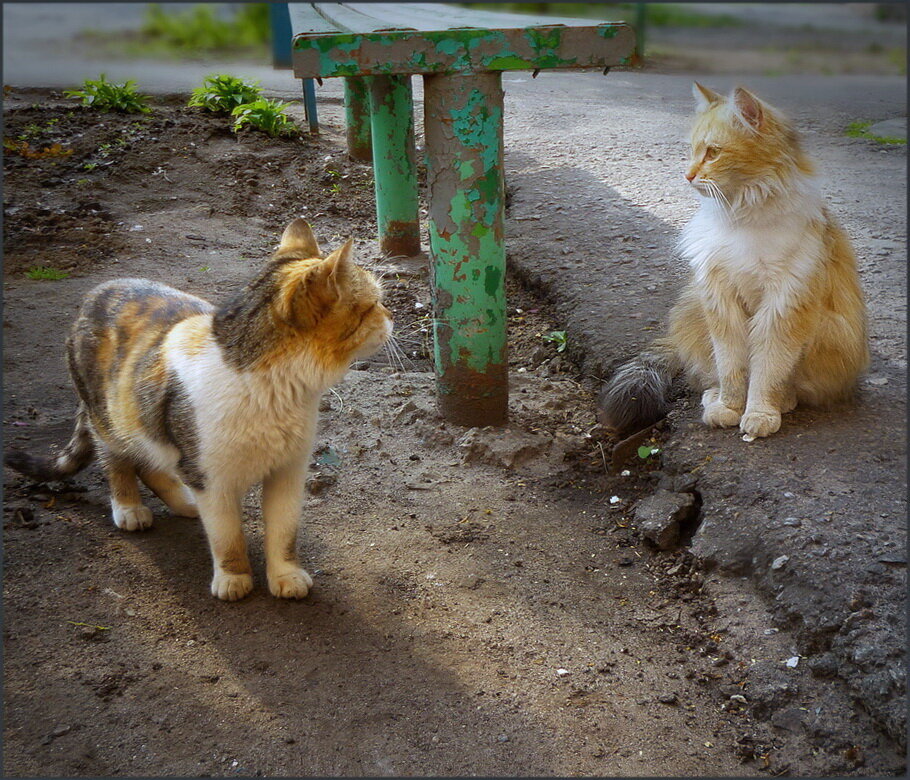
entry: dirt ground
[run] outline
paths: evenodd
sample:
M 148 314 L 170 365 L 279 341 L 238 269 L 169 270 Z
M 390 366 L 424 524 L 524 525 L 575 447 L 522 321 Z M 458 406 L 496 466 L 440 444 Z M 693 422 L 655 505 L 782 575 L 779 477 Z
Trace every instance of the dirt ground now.
M 123 534 L 110 521 L 106 485 L 94 465 L 68 484 L 36 485 L 6 469 L 4 516 L 4 773 L 9 776 L 470 775 L 874 775 L 899 772 L 899 760 L 854 713 L 855 740 L 842 728 L 821 741 L 764 718 L 784 694 L 791 708 L 810 713 L 820 682 L 785 661 L 795 653 L 790 638 L 775 629 L 750 585 L 696 571 L 685 548 L 660 554 L 643 542 L 631 519 L 635 503 L 666 478 L 658 457 L 632 458 L 620 474 L 605 469 L 612 442 L 597 429 L 592 394 L 573 364 L 540 336 L 554 329 L 546 303 L 509 279 L 510 423 L 506 430 L 467 430 L 446 424 L 435 413 L 429 343 L 430 304 L 425 263 L 382 258 L 376 246 L 370 166 L 349 162 L 337 134 L 282 140 L 230 133 L 227 121 L 183 107 L 184 97 L 156 99 L 149 116 L 94 115 L 51 91 L 9 91 L 4 98 L 5 138 L 29 142 L 4 156 L 4 433 L 6 445 L 40 450 L 67 441 L 75 403 L 62 358 L 65 333 L 86 290 L 116 276 L 147 276 L 217 302 L 233 292 L 270 251 L 292 216 L 307 216 L 324 247 L 354 235 L 359 258 L 383 270 L 404 364 L 379 356 L 356 367 L 325 401 L 298 549 L 316 585 L 304 602 L 276 601 L 265 589 L 257 495 L 247 499 L 247 529 L 257 584 L 250 597 L 231 605 L 209 596 L 210 561 L 200 523 L 171 516 L 151 498 L 157 525 L 147 533 Z M 24 272 L 39 265 L 69 272 L 59 281 L 29 279 Z M 57 143 L 64 154 L 28 157 Z

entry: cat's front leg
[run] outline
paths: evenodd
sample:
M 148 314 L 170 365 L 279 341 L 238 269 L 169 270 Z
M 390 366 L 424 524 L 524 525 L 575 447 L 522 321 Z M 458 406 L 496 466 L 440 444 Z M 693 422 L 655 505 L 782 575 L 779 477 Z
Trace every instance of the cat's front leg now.
M 795 389 L 792 384 L 792 376 L 810 328 L 804 320 L 804 311 L 798 310 L 780 313 L 767 308 L 756 316 L 751 336 L 752 342 L 752 355 L 747 405 L 740 422 L 740 429 L 748 440 L 768 436 L 780 430 L 782 414 L 791 411 L 796 405 Z
M 707 389 L 702 395 L 703 423 L 715 427 L 730 427 L 738 424 L 746 404 L 747 391 L 748 341 L 747 317 L 741 306 L 736 302 L 735 295 L 726 290 L 707 294 L 704 303 L 705 316 L 711 341 L 718 384 Z
M 282 598 L 304 598 L 312 586 L 312 577 L 299 565 L 296 549 L 296 540 L 302 507 L 309 454 L 304 458 L 299 458 L 275 470 L 263 481 L 262 507 L 265 530 L 265 550 L 267 577 L 270 591 L 274 596 Z
M 196 492 L 196 500 L 209 542 L 214 568 L 211 590 L 212 594 L 222 600 L 233 601 L 241 599 L 253 589 L 252 570 L 247 554 L 246 542 L 242 530 L 242 492 L 232 485 L 209 483 L 204 490 Z

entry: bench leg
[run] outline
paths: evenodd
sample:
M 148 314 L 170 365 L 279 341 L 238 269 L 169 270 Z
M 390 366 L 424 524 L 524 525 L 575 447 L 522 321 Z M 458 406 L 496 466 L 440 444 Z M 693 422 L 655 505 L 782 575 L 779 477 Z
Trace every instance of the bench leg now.
M 318 134 L 319 130 L 315 94 L 315 87 L 313 78 L 305 78 L 301 80 L 304 97 L 304 101 L 305 115 L 307 120 L 310 133 Z
M 504 425 L 508 418 L 508 374 L 506 332 L 503 152 L 503 93 L 500 73 L 480 73 L 468 75 L 432 75 L 424 77 L 425 129 L 428 164 L 429 225 L 434 328 L 434 354 L 438 401 L 442 414 L 448 421 L 467 426 Z
M 410 76 L 374 76 L 369 79 L 371 128 L 377 219 L 380 247 L 387 255 L 414 256 L 420 254 L 420 238 L 418 212 L 417 168 L 414 136 L 413 103 Z
M 346 132 L 348 152 L 352 159 L 363 162 L 372 162 L 372 156 L 369 95 L 368 87 L 364 78 L 344 77 L 344 101 L 346 117 Z

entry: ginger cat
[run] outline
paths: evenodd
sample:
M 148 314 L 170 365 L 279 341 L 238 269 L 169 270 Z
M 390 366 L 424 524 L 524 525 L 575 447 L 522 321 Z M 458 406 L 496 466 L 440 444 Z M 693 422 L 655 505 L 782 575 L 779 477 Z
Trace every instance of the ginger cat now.
M 69 369 L 80 402 L 72 441 L 55 459 L 39 459 L 22 452 L 9 452 L 5 462 L 15 469 L 44 481 L 76 474 L 98 454 L 110 484 L 113 521 L 120 528 L 131 532 L 152 526 L 152 511 L 141 503 L 137 476 L 178 515 L 202 518 L 214 563 L 211 593 L 223 600 L 239 600 L 252 590 L 252 573 L 241 526 L 243 497 L 251 486 L 261 481 L 267 579 L 272 595 L 287 598 L 304 598 L 313 582 L 297 561 L 296 536 L 321 395 L 343 377 L 352 361 L 372 354 L 391 337 L 392 321 L 374 276 L 352 263 L 352 241 L 323 258 L 308 223 L 296 218 L 284 231 L 277 253 L 237 296 L 219 307 L 159 283 L 138 279 L 119 279 L 99 285 L 88 294 L 66 344 Z
M 678 247 L 691 268 L 691 278 L 670 315 L 669 334 L 653 342 L 640 357 L 621 367 L 602 392 L 600 404 L 606 424 L 626 433 L 645 426 L 664 416 L 670 377 L 681 368 L 702 395 L 703 421 L 710 426 L 738 426 L 747 441 L 777 432 L 783 415 L 800 404 L 823 406 L 849 398 L 869 360 L 864 302 L 850 240 L 827 210 L 810 162 L 792 125 L 779 111 L 740 87 L 727 98 L 696 83 L 693 90 L 698 110 L 690 138 L 691 158 L 686 177 L 700 198 L 700 209 L 683 230 Z

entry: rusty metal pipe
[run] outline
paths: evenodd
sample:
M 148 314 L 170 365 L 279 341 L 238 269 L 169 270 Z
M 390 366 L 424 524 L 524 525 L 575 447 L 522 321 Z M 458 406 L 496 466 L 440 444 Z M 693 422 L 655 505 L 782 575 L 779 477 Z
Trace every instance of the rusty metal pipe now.
M 418 211 L 417 169 L 414 136 L 413 103 L 410 76 L 390 75 L 369 77 L 370 113 L 377 219 L 380 248 L 388 255 L 414 256 L 420 254 L 420 237 Z
M 508 376 L 506 330 L 503 155 L 503 93 L 500 73 L 425 75 L 424 87 L 432 293 L 434 321 L 434 358 L 439 408 L 448 421 L 467 426 L 504 425 L 508 418 Z
M 371 128 L 369 92 L 365 78 L 347 77 L 344 80 L 344 100 L 346 119 L 346 137 L 349 156 L 355 160 L 363 162 L 372 162 Z

